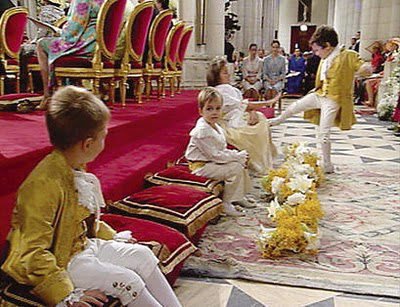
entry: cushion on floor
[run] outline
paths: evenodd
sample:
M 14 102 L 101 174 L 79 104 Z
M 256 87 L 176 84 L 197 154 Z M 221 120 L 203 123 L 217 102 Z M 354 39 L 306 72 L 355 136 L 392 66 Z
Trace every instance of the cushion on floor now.
M 102 217 L 103 220 L 117 231 L 121 231 L 128 230 L 132 231 L 132 235 L 142 244 L 149 246 L 153 251 L 160 261 L 160 268 L 172 286 L 178 276 L 183 263 L 190 255 L 194 253 L 197 249 L 184 235 L 175 229 L 168 226 L 139 218 L 122 216 L 114 214 L 104 214 Z
M 222 211 L 222 201 L 214 195 L 191 188 L 173 184 L 169 185 L 159 186 L 152 187 L 131 195 L 120 201 L 110 204 L 110 210 L 126 215 L 140 217 L 162 223 L 170 226 L 180 231 L 191 238 L 205 225 L 211 220 L 217 217 Z
M 223 189 L 223 181 L 219 181 L 210 179 L 209 178 L 192 174 L 188 166 L 182 165 L 176 165 L 154 174 L 146 177 L 147 181 L 155 185 L 167 185 L 174 184 L 191 187 L 218 196 L 222 193 Z

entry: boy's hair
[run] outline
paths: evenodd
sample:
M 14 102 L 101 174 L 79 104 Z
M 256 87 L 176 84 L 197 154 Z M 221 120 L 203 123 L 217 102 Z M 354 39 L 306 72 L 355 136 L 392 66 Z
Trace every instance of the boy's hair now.
M 222 103 L 223 98 L 222 97 L 221 95 L 215 88 L 211 87 L 206 87 L 202 90 L 201 90 L 198 96 L 198 105 L 199 109 L 203 109 L 206 105 L 207 103 L 211 101 L 218 100 Z
M 214 58 L 209 66 L 207 73 L 206 80 L 207 78 L 207 85 L 215 87 L 221 83 L 220 78 L 220 73 L 223 68 L 227 66 L 227 62 L 225 58 L 221 57 L 218 57 Z
M 81 141 L 91 137 L 95 138 L 97 134 L 104 126 L 110 117 L 110 112 L 103 102 L 86 89 L 81 88 L 74 86 L 67 86 L 57 91 L 52 97 L 46 115 L 46 123 L 51 143 L 57 148 L 63 150 L 67 149 Z
M 314 44 L 314 43 L 324 48 L 327 47 L 327 43 L 329 42 L 332 47 L 336 47 L 338 44 L 338 35 L 334 28 L 326 25 L 321 25 L 323 26 L 318 27 L 312 36 L 310 40 L 310 45 Z

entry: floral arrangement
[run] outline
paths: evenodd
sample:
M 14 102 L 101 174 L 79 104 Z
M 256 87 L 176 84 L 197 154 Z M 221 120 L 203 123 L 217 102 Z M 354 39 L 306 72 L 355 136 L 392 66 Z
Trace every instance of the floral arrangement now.
M 390 120 L 392 116 L 394 110 L 397 104 L 398 96 L 400 92 L 400 52 L 394 52 L 391 59 L 391 62 L 396 63 L 395 67 L 388 78 L 385 83 L 386 89 L 385 93 L 384 93 L 382 98 L 377 107 L 378 118 L 382 120 Z
M 267 228 L 261 225 L 261 230 L 258 239 L 258 243 L 264 258 L 275 258 L 283 255 L 289 252 L 313 254 L 317 252 L 320 235 L 318 225 L 319 220 L 323 217 L 323 212 L 321 208 L 316 189 L 324 179 L 322 167 L 321 169 L 318 156 L 309 148 L 304 144 L 295 143 L 285 148 L 285 161 L 281 167 L 275 170 L 271 170 L 269 174 L 262 179 L 262 185 L 265 191 L 271 195 L 271 202 L 267 208 L 268 212 L 268 216 L 272 222 L 276 224 L 276 228 Z

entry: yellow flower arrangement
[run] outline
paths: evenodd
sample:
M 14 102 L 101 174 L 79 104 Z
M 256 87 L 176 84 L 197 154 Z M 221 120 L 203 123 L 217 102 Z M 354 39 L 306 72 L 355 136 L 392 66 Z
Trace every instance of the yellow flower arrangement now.
M 313 254 L 317 252 L 319 237 L 318 221 L 324 216 L 317 194 L 316 189 L 323 179 L 323 172 L 318 162 L 319 160 L 318 156 L 302 144 L 296 143 L 286 147 L 285 152 L 286 160 L 280 168 L 271 171 L 267 176 L 262 179 L 262 185 L 266 192 L 272 195 L 274 199 L 268 208 L 270 218 L 276 224 L 276 228 L 265 228 L 261 225 L 261 231 L 258 240 L 258 244 L 262 252 L 263 257 L 268 258 L 274 258 L 282 256 L 292 252 L 297 253 Z

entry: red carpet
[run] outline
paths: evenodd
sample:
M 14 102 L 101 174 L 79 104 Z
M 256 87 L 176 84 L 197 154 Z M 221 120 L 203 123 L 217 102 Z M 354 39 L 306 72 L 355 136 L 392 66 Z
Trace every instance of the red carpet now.
M 112 111 L 112 118 L 109 124 L 109 131 L 106 142 L 106 147 L 102 154 L 92 163 L 88 166 L 89 170 L 97 175 L 100 179 L 106 200 L 117 200 L 142 189 L 144 185 L 144 175 L 149 172 L 155 172 L 165 168 L 168 161 L 174 160 L 182 155 L 189 139 L 188 134 L 198 117 L 196 97 L 198 91 L 186 91 L 172 98 L 168 98 L 158 101 L 152 101 L 141 104 L 129 104 L 124 110 L 117 104 Z M 1 218 L 0 237 L 2 242 L 8 232 L 15 194 L 19 186 L 34 167 L 52 149 L 49 141 L 42 111 L 28 114 L 0 113 L 0 202 Z
M 157 171 L 165 167 L 167 162 L 180 156 L 184 150 L 188 140 L 188 132 L 193 126 L 197 117 L 196 91 L 185 91 L 180 95 L 154 102 L 147 102 L 143 104 L 130 104 L 124 109 L 117 105 L 112 112 L 112 119 L 109 125 L 109 132 L 106 143 L 106 148 L 96 161 L 89 166 L 89 170 L 99 176 L 107 199 L 118 199 L 142 188 L 144 173 Z M 29 114 L 0 113 L 0 170 L 1 174 L 0 183 L 0 197 L 15 192 L 19 185 L 34 167 L 51 149 L 45 126 L 43 113 L 39 112 Z

